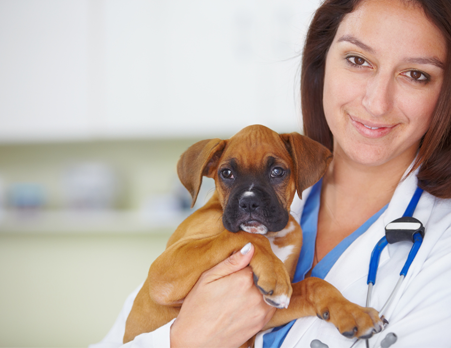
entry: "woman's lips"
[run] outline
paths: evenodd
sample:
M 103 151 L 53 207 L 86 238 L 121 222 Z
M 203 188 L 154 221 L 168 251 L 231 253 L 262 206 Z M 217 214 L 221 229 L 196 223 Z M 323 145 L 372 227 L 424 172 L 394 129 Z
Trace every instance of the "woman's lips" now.
M 376 124 L 355 118 L 356 117 L 349 116 L 351 121 L 353 125 L 360 134 L 368 138 L 377 138 L 382 137 L 390 133 L 397 125 Z

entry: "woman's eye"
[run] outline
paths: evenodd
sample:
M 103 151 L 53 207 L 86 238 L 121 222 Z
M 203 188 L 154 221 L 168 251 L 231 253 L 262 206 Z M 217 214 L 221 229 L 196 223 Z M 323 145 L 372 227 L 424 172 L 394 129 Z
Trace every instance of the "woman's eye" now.
M 413 80 L 416 82 L 425 82 L 429 81 L 429 76 L 428 76 L 420 71 L 415 70 L 411 70 L 404 73 L 404 75 Z
M 350 56 L 346 58 L 348 61 L 349 62 L 353 65 L 361 67 L 362 66 L 370 66 L 370 65 L 366 60 L 361 57 L 357 56 Z
M 232 171 L 229 169 L 223 169 L 221 172 L 222 176 L 227 179 L 233 179 L 234 177 Z
M 273 168 L 271 172 L 271 176 L 272 178 L 281 177 L 285 174 L 285 172 L 282 168 L 278 167 L 274 167 L 276 168 Z

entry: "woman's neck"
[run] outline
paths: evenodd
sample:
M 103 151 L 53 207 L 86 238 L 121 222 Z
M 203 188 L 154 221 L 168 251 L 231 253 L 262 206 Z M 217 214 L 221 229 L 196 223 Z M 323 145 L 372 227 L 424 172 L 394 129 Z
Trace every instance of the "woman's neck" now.
M 353 162 L 348 158 L 336 152 L 333 160 L 323 180 L 323 189 L 334 191 L 334 195 L 350 201 L 358 202 L 363 200 L 378 201 L 384 201 L 388 203 L 401 179 L 412 162 L 414 158 L 411 156 L 402 156 L 399 158 L 393 159 L 381 165 L 369 166 Z
M 334 158 L 323 180 L 321 195 L 321 202 L 318 220 L 318 230 L 316 246 L 316 261 L 320 260 L 342 240 L 351 234 L 370 218 L 384 207 L 390 201 L 397 186 L 413 159 L 405 157 L 403 162 L 399 157 L 396 161 L 377 166 L 366 166 L 350 161 L 345 157 L 341 157 L 339 153 L 335 153 Z

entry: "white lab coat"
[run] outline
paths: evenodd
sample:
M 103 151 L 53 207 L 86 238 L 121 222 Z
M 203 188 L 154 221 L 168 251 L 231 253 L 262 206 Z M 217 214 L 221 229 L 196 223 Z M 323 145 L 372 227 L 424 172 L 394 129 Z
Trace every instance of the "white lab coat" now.
M 387 333 L 394 332 L 399 338 L 392 348 L 451 348 L 451 199 L 439 199 L 424 192 L 413 215 L 425 225 L 425 239 L 397 295 L 385 314 L 390 323 L 385 331 L 373 337 L 370 341 L 370 346 L 379 348 Z M 399 184 L 387 209 L 369 229 L 349 246 L 331 269 L 325 279 L 339 289 L 345 297 L 351 301 L 364 306 L 366 301 L 367 287 L 366 281 L 371 253 L 377 242 L 383 237 L 385 225 L 402 216 L 417 186 L 416 172 Z M 288 334 L 281 348 L 309 348 L 312 340 L 318 339 L 332 348 L 349 348 L 354 340 L 343 337 L 333 325 L 314 317 L 299 318 Z M 396 283 L 412 244 L 408 241 L 386 246 L 381 255 L 371 306 L 377 309 L 381 309 Z M 97 345 L 92 345 L 91 348 L 113 348 L 121 346 L 126 318 L 131 308 L 136 292 L 129 296 L 119 317 L 111 330 L 102 342 Z M 148 347 L 163 348 L 170 346 L 169 332 L 172 322 L 151 333 L 142 334 L 123 347 Z M 303 200 L 295 199 L 292 207 L 293 215 L 298 218 L 302 212 L 304 202 L 310 192 L 309 188 L 303 194 Z M 258 334 L 255 347 L 262 347 L 262 334 Z M 355 348 L 363 348 L 366 344 L 361 341 Z

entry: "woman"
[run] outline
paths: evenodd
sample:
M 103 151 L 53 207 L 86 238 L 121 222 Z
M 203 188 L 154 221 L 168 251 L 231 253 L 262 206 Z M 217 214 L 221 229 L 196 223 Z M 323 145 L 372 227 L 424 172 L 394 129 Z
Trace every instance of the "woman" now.
M 334 159 L 323 180 L 303 193 L 303 200 L 294 202 L 293 213 L 302 223 L 305 240 L 296 275 L 300 281 L 304 276 L 319 276 L 332 283 L 351 301 L 364 306 L 367 290 L 366 280 L 371 250 L 384 233 L 386 224 L 402 216 L 418 185 L 424 190 L 413 215 L 425 224 L 426 235 L 422 246 L 397 296 L 385 313 L 390 322 L 386 331 L 369 340 L 370 347 L 379 347 L 388 332 L 397 333 L 398 340 L 393 347 L 451 347 L 451 317 L 448 312 L 451 306 L 451 201 L 445 198 L 451 197 L 451 84 L 450 54 L 451 46 L 451 3 L 447 0 L 422 1 L 382 0 L 331 0 L 325 2 L 316 13 L 309 30 L 303 57 L 301 88 L 305 134 L 333 150 Z M 272 316 L 274 309 L 266 305 L 252 281 L 252 273 L 248 266 L 254 247 L 247 246 L 242 250 L 204 274 L 184 302 L 178 318 L 156 332 L 140 335 L 126 347 L 236 347 L 258 332 Z M 257 335 L 256 347 L 310 347 L 311 340 L 318 339 L 332 347 L 350 347 L 353 341 L 340 335 L 332 325 L 315 317 L 307 317 L 270 332 Z M 371 306 L 380 310 L 393 289 L 411 246 L 408 241 L 387 246 L 382 254 Z M 120 346 L 126 318 L 136 294 L 132 294 L 112 330 L 99 347 Z M 364 347 L 366 343 L 360 342 L 356 347 Z

